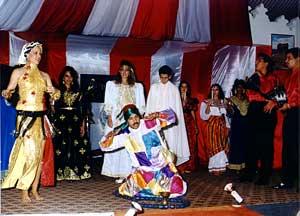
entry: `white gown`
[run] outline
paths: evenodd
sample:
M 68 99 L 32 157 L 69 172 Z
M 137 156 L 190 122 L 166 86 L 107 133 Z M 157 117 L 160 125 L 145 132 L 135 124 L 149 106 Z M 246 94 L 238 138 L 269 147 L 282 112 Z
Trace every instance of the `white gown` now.
M 183 112 L 182 104 L 178 88 L 173 84 L 169 80 L 166 84 L 158 83 L 151 85 L 147 100 L 146 113 L 149 113 L 164 110 L 170 108 L 174 110 L 177 116 L 177 124 L 172 126 L 166 130 L 163 130 L 169 149 L 176 155 L 176 164 L 177 166 L 189 160 L 190 154 L 185 123 L 184 119 Z
M 135 83 L 134 86 L 125 85 L 121 84 L 117 84 L 113 81 L 108 81 L 106 85 L 105 94 L 104 105 L 104 109 L 107 114 L 112 116 L 113 128 L 111 128 L 107 125 L 106 125 L 104 134 L 106 134 L 114 128 L 118 126 L 125 121 L 122 115 L 119 120 L 117 117 L 123 107 L 127 104 L 135 104 L 139 110 L 142 115 L 145 109 L 145 104 L 144 89 L 141 83 Z M 131 172 L 131 160 L 125 148 L 122 148 L 118 150 L 113 152 L 106 152 L 104 155 L 104 159 L 101 174 L 112 177 L 127 177 Z

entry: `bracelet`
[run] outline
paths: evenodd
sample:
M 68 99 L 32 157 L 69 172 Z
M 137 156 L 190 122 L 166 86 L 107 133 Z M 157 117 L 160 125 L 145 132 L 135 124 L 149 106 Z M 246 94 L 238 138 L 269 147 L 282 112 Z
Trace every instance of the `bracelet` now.
M 52 95 L 51 93 L 51 98 L 55 101 L 59 99 L 61 95 L 61 94 L 60 90 L 55 89 L 55 91 Z

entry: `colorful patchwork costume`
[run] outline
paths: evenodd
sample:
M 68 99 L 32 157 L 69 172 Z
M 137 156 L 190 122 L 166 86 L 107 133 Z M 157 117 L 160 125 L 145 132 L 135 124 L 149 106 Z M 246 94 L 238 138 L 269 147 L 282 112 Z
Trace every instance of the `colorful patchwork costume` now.
M 131 197 L 137 196 L 146 197 L 159 196 L 160 192 L 166 191 L 170 192 L 170 198 L 180 196 L 186 193 L 187 187 L 186 183 L 179 174 L 173 162 L 174 160 L 174 156 L 168 149 L 160 134 L 160 129 L 176 122 L 176 117 L 174 111 L 170 109 L 159 112 L 159 117 L 152 120 L 140 119 L 140 123 L 138 128 L 134 129 L 128 126 L 123 129 L 116 135 L 110 138 L 104 136 L 101 141 L 100 146 L 103 151 L 112 151 L 121 147 L 125 147 L 130 156 L 132 163 L 132 174 L 129 175 L 124 183 L 119 188 L 119 194 Z

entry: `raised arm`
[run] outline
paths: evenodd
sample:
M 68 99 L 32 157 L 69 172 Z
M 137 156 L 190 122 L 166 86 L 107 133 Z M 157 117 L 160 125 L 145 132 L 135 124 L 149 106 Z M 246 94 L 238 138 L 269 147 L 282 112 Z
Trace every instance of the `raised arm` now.
M 170 108 L 159 112 L 155 112 L 151 113 L 144 117 L 146 125 L 149 124 L 149 121 L 156 121 L 156 119 L 158 119 L 160 123 L 160 127 L 162 128 L 172 124 L 175 123 L 176 123 L 176 115 L 174 111 Z
M 104 136 L 102 138 L 100 142 L 99 141 L 99 145 L 102 151 L 112 151 L 121 148 L 125 146 L 125 142 L 128 135 L 124 133 L 119 134 L 120 130 L 121 129 L 119 129 L 110 132 Z

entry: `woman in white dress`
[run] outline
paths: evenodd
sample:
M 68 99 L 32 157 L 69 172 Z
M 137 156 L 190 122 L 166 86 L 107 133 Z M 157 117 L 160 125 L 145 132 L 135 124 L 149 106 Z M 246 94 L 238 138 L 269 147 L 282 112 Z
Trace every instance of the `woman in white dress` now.
M 228 142 L 228 134 L 230 126 L 228 119 L 226 109 L 227 105 L 224 99 L 224 94 L 220 85 L 218 84 L 213 84 L 210 89 L 210 93 L 207 99 L 201 103 L 200 112 L 200 116 L 203 120 L 207 121 L 207 151 L 209 158 L 208 171 L 214 175 L 219 175 L 225 171 L 228 164 L 228 160 L 227 155 L 229 147 Z
M 120 66 L 118 74 L 116 80 L 112 81 L 108 81 L 106 84 L 104 104 L 104 109 L 108 116 L 107 123 L 105 129 L 105 134 L 106 134 L 115 128 L 121 125 L 124 121 L 122 116 L 118 116 L 121 112 L 122 107 L 123 107 L 127 104 L 135 104 L 143 115 L 145 108 L 145 104 L 144 89 L 142 84 L 136 82 L 135 74 L 133 65 L 128 61 L 124 60 L 120 62 Z M 110 152 L 106 152 L 104 155 L 104 159 L 102 169 L 102 174 L 110 177 L 120 178 L 121 179 L 127 177 L 131 172 L 131 163 L 130 158 L 125 148 L 121 148 L 116 151 Z

